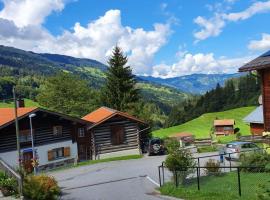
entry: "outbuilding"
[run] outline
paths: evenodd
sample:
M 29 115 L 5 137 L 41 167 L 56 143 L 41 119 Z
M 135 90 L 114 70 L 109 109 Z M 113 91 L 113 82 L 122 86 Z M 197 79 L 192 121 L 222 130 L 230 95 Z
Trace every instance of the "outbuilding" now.
M 221 119 L 223 120 L 216 119 L 218 120 L 214 120 L 214 134 L 218 136 L 225 135 L 227 135 L 234 134 L 234 130 L 235 120 L 233 119 Z

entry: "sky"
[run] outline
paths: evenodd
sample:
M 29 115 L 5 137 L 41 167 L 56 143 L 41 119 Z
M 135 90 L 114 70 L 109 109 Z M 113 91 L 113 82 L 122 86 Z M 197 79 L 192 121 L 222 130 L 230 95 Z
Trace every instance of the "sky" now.
M 132 67 L 134 74 L 166 78 L 199 73 L 209 74 L 218 73 L 235 73 L 240 66 L 266 51 L 270 49 L 270 1 L 264 0 L 41 0 L 0 0 L 0 44 L 36 52 L 55 53 L 77 57 L 94 59 L 106 63 L 112 52 L 114 45 L 120 46 L 129 59 L 128 64 Z

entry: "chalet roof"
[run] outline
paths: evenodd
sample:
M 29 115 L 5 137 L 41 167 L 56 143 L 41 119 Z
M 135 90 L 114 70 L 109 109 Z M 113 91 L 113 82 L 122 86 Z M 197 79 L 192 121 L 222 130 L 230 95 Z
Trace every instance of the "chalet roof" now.
M 268 68 L 270 68 L 270 50 L 260 56 L 251 61 L 243 66 L 239 68 L 239 72 L 244 72 L 248 71 L 257 70 Z
M 91 123 L 85 120 L 75 117 L 56 112 L 41 108 L 37 107 L 23 107 L 21 108 L 17 108 L 17 111 L 18 119 L 21 119 L 27 116 L 32 113 L 34 113 L 40 111 L 46 112 L 48 113 L 57 115 L 62 117 L 68 120 L 74 121 L 87 124 L 91 124 Z M 0 108 L 0 129 L 14 122 L 15 119 L 14 108 Z
M 233 119 L 225 119 L 221 120 L 214 120 L 214 126 L 225 126 L 234 125 L 235 124 L 235 120 Z
M 178 138 L 191 137 L 194 135 L 191 133 L 185 132 L 181 132 L 179 133 L 178 133 L 170 135 L 170 137 Z
M 262 105 L 258 107 L 254 110 L 242 120 L 245 122 L 248 123 L 255 123 L 262 124 L 264 123 L 263 112 L 263 107 Z
M 143 124 L 147 124 L 145 122 L 133 116 L 128 114 L 128 113 L 121 112 L 117 110 L 112 109 L 107 107 L 100 107 L 100 108 L 88 114 L 81 119 L 83 119 L 88 121 L 94 124 L 89 128 L 92 128 L 113 117 L 117 115 L 133 120 Z

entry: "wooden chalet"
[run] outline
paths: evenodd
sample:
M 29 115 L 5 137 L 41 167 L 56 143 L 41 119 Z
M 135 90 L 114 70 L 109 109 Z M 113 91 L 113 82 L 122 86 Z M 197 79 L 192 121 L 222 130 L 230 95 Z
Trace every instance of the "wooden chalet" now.
M 261 79 L 262 85 L 261 84 L 262 90 L 262 100 L 263 112 L 264 132 L 270 132 L 270 50 L 262 55 L 251 61 L 240 68 L 239 67 L 239 72 L 257 71 L 258 75 Z
M 28 108 L 20 107 L 18 108 L 19 132 L 19 136 L 21 152 L 21 159 L 27 171 L 32 171 L 32 161 L 33 153 L 31 144 L 30 123 L 29 115 L 34 113 L 35 117 L 32 118 L 34 145 L 35 153 L 39 163 L 39 169 L 44 169 L 51 168 L 73 162 L 78 157 L 77 140 L 82 135 L 89 137 L 89 143 L 90 141 L 90 136 L 87 132 L 87 126 L 92 125 L 89 122 L 79 118 L 73 117 L 59 113 L 36 107 Z M 17 152 L 14 110 L 13 108 L 0 108 L 0 158 L 13 167 L 18 166 L 18 156 Z
M 253 135 L 262 135 L 262 134 L 264 131 L 264 126 L 263 111 L 263 107 L 262 105 L 258 107 L 252 112 L 247 116 L 245 117 L 243 121 L 249 124 L 250 124 L 250 131 L 252 134 Z
M 85 144 L 78 143 L 79 147 L 79 156 L 83 157 L 85 153 L 84 149 L 86 148 L 85 145 L 92 150 L 92 159 L 96 159 L 115 156 L 119 156 L 133 154 L 141 154 L 141 141 L 144 135 L 140 131 L 141 128 L 145 128 L 147 124 L 141 120 L 134 117 L 126 113 L 105 107 L 102 107 L 81 118 L 93 124 L 87 128 L 91 135 L 91 143 Z
M 234 134 L 234 130 L 235 120 L 233 119 L 225 119 L 221 120 L 214 120 L 214 134 L 218 136 L 225 135 L 227 135 Z

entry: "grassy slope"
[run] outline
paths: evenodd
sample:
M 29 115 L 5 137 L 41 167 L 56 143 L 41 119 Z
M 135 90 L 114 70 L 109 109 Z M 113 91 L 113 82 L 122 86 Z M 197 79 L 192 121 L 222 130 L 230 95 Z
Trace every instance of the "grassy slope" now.
M 226 111 L 222 112 L 210 113 L 204 114 L 197 118 L 185 123 L 181 125 L 170 127 L 171 128 L 161 129 L 153 132 L 154 136 L 163 138 L 172 134 L 180 132 L 190 132 L 194 134 L 197 138 L 200 138 L 209 137 L 210 130 L 212 126 L 213 122 L 213 120 L 217 117 L 220 119 L 232 118 L 236 120 L 236 125 L 234 126 L 240 128 L 240 130 L 241 134 L 245 135 L 250 134 L 249 127 L 249 126 L 242 121 L 244 117 L 250 113 L 251 111 L 255 109 L 255 107 L 241 107 L 243 108 L 239 108 Z M 229 136 L 228 139 L 232 139 Z
M 28 99 L 24 99 L 25 101 L 25 107 L 40 107 L 38 103 Z M 0 108 L 14 107 L 14 105 L 12 101 L 8 102 L 5 103 L 1 102 L 0 103 Z

